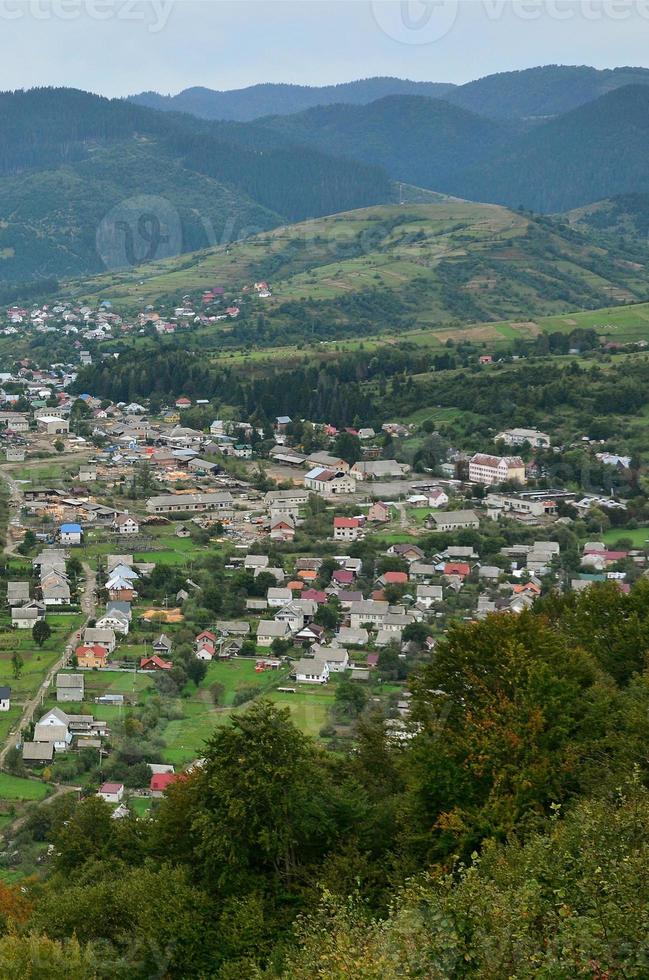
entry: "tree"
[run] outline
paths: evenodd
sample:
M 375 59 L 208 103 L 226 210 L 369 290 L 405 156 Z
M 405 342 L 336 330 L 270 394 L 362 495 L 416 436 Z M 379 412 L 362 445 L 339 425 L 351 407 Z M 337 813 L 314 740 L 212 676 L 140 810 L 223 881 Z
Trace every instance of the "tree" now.
M 51 635 L 52 631 L 48 623 L 44 620 L 36 620 L 32 629 L 32 637 L 39 647 L 42 647 L 43 645 Z
M 24 660 L 22 656 L 19 651 L 14 651 L 11 658 L 13 676 L 16 680 L 20 677 L 24 664 Z
M 336 437 L 333 449 L 334 455 L 338 456 L 347 462 L 351 466 L 362 458 L 362 450 L 359 437 L 347 432 L 340 432 Z
M 357 718 L 363 711 L 367 703 L 367 695 L 359 683 L 343 678 L 336 686 L 335 698 L 334 698 L 337 711 L 343 716 L 351 718 Z
M 59 454 L 63 452 L 65 448 L 64 442 L 60 439 L 56 439 L 53 444 L 56 451 Z
M 205 764 L 198 778 L 199 805 L 190 819 L 196 841 L 198 864 L 207 883 L 224 894 L 237 892 L 248 881 L 251 874 L 280 875 L 286 881 L 296 874 L 303 848 L 324 832 L 320 802 L 318 767 L 313 746 L 291 721 L 288 709 L 279 709 L 265 700 L 258 700 L 244 713 L 232 718 L 230 725 L 217 729 L 207 745 Z
M 319 605 L 314 617 L 314 622 L 329 630 L 333 630 L 338 626 L 339 618 L 339 609 L 337 605 L 333 603 L 328 603 Z

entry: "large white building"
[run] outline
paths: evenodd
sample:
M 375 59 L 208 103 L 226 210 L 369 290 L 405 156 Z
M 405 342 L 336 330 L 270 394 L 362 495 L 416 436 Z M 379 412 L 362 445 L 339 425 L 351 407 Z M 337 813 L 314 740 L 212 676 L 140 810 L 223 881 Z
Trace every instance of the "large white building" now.
M 327 469 L 320 467 L 316 467 L 307 473 L 304 479 L 305 488 L 327 495 L 342 494 L 349 494 L 354 492 L 356 488 L 355 480 L 348 474 L 342 471 L 336 471 Z
M 519 457 L 501 457 L 484 454 L 476 454 L 469 460 L 469 481 L 489 485 L 493 485 L 508 482 L 516 482 L 524 485 L 526 481 L 524 461 Z

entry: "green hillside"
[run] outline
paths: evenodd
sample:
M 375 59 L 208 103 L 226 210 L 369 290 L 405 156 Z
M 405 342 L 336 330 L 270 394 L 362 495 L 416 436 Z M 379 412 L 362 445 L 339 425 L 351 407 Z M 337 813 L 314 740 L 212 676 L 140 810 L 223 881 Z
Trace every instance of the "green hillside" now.
M 70 291 L 87 299 L 112 299 L 121 309 L 140 309 L 143 303 L 171 303 L 186 293 L 198 293 L 219 283 L 235 299 L 244 287 L 263 278 L 270 283 L 273 297 L 263 300 L 245 298 L 241 319 L 211 328 L 249 334 L 252 341 L 271 345 L 309 335 L 325 339 L 417 328 L 446 329 L 463 324 L 540 317 L 649 299 L 648 254 L 637 246 L 631 254 L 618 246 L 600 246 L 591 238 L 544 218 L 535 218 L 500 207 L 443 199 L 439 203 L 390 205 L 359 210 L 277 229 L 234 244 L 71 285 Z

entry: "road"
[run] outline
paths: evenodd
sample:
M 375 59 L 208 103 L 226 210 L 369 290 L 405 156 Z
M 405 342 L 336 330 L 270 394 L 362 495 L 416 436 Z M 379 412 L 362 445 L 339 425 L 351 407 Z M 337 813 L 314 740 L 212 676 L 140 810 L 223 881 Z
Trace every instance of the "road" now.
M 16 744 L 18 733 L 30 725 L 36 711 L 41 704 L 59 670 L 67 664 L 76 643 L 76 629 L 66 639 L 62 654 L 49 671 L 36 692 L 25 704 L 20 718 L 0 748 L 0 767 L 4 766 L 7 753 Z M 96 574 L 89 564 L 84 561 L 83 565 L 85 584 L 85 590 L 82 596 L 80 606 L 85 618 L 81 628 L 87 624 L 90 619 L 95 618 L 96 606 Z M 9 522 L 19 516 L 22 502 L 21 486 L 10 475 L 3 471 L 3 476 L 11 491 Z M 8 535 L 4 553 L 9 556 L 15 549 L 17 543 L 11 543 Z

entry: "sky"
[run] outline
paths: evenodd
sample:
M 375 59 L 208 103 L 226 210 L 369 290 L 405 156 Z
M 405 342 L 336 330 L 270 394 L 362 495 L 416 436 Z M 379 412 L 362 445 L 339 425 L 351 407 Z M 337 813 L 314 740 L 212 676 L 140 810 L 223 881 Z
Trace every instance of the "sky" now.
M 338 3 L 315 0 L 69 0 L 0 0 L 0 90 L 42 85 L 70 85 L 112 97 L 150 90 L 172 94 L 195 84 L 218 89 L 238 88 L 264 81 L 322 85 L 376 75 L 394 75 L 414 79 L 460 83 L 495 72 L 552 63 L 593 65 L 600 68 L 626 65 L 649 66 L 649 0 L 405 0 L 347 0 Z

